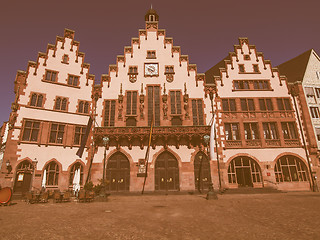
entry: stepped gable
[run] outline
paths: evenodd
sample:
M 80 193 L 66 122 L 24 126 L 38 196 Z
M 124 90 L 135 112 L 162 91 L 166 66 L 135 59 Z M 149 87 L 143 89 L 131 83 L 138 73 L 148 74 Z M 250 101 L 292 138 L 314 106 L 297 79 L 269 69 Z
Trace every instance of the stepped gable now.
M 89 73 L 90 65 L 90 64 L 84 62 L 85 53 L 79 51 L 79 47 L 80 43 L 79 42 L 74 40 L 75 31 L 69 29 L 65 29 L 64 31 L 64 35 L 63 37 L 59 36 L 56 37 L 56 41 L 55 44 L 49 44 L 47 45 L 47 49 L 45 53 L 41 52 L 38 53 L 37 62 L 31 61 L 28 62 L 28 66 L 26 72 L 26 79 L 31 72 L 33 75 L 37 75 L 37 71 L 41 63 L 43 66 L 47 66 L 48 59 L 52 57 L 55 58 L 57 53 L 58 49 L 61 49 L 70 54 L 74 53 L 76 57 L 75 56 L 75 61 L 77 64 L 80 60 L 81 62 L 81 70 L 78 74 L 82 74 L 84 73 L 83 69 L 87 69 L 87 73 Z M 66 43 L 66 39 L 71 39 L 71 42 L 69 48 L 67 48 Z M 88 85 L 88 80 L 92 80 L 92 77 L 87 77 L 87 83 Z M 21 75 L 21 70 L 19 74 Z
M 206 84 L 215 84 L 216 80 L 220 80 L 222 85 L 224 84 L 221 80 L 223 72 L 225 73 L 227 79 L 229 76 L 229 71 L 234 70 L 234 66 L 235 62 L 243 61 L 245 55 L 249 55 L 249 60 L 258 62 L 262 60 L 264 68 L 265 71 L 269 67 L 271 71 L 273 78 L 275 72 L 279 72 L 277 68 L 272 68 L 271 61 L 269 60 L 265 60 L 262 52 L 257 52 L 255 45 L 250 45 L 248 38 L 244 37 L 239 37 L 239 45 L 234 45 L 234 52 L 229 52 L 229 55 L 227 56 L 214 66 L 205 72 L 206 78 Z M 283 79 L 282 77 L 280 80 L 280 86 Z M 239 48 L 241 56 L 239 55 Z
M 277 66 L 280 72 L 280 74 L 284 75 L 287 77 L 287 81 L 292 83 L 297 81 L 301 81 L 303 80 L 310 56 L 313 50 L 314 49 L 311 49 L 290 60 L 283 63 L 278 66 Z
M 111 77 L 111 73 L 114 72 L 116 77 L 118 77 L 118 67 L 120 62 L 124 64 L 124 68 L 126 65 L 126 60 L 128 57 L 133 58 L 134 54 L 134 46 L 137 46 L 138 49 L 140 49 L 140 43 L 141 45 L 140 36 L 144 36 L 147 41 L 147 32 L 152 31 L 157 33 L 157 41 L 160 35 L 164 37 L 163 45 L 164 49 L 171 47 L 172 58 L 174 53 L 179 53 L 180 67 L 182 62 L 187 62 L 188 76 L 190 76 L 190 71 L 194 71 L 196 77 L 195 79 L 198 86 L 198 81 L 205 81 L 205 73 L 197 73 L 197 64 L 189 64 L 189 55 L 181 55 L 181 46 L 173 46 L 173 38 L 169 37 L 166 37 L 166 29 L 158 29 L 158 24 L 159 16 L 153 8 L 147 11 L 145 17 L 145 29 L 139 29 L 138 32 L 139 37 L 131 37 L 131 46 L 124 46 L 124 55 L 118 55 L 117 57 L 116 64 L 110 64 L 108 70 L 108 74 L 102 74 L 100 84 L 102 88 L 104 82 L 107 82 L 109 88 L 110 87 Z M 154 21 L 150 21 L 149 16 L 155 14 L 156 16 Z

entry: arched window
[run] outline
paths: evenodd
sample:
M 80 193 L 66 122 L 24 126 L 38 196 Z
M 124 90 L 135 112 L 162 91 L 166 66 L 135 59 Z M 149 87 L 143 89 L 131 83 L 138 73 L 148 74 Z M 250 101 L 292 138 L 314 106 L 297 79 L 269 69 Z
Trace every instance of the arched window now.
M 37 94 L 33 93 L 31 99 L 30 106 L 36 106 L 37 98 Z
M 61 108 L 61 110 L 66 110 L 67 104 L 67 99 L 65 98 L 63 98 Z
M 79 168 L 80 170 L 80 185 L 84 184 L 83 183 L 83 168 L 82 164 L 78 162 L 78 163 L 73 164 L 73 166 L 71 168 L 69 180 L 69 185 L 73 185 L 75 173 Z
M 38 95 L 37 107 L 42 107 L 43 95 L 41 94 Z
M 278 182 L 283 182 L 302 181 L 307 181 L 307 168 L 303 161 L 296 157 L 288 155 L 287 155 L 278 159 L 276 163 L 274 168 L 276 180 Z
M 85 102 L 84 107 L 84 113 L 88 113 L 89 111 L 89 103 L 87 102 Z
M 57 163 L 53 161 L 46 166 L 46 185 L 58 185 L 59 171 L 59 167 Z
M 78 112 L 81 113 L 83 112 L 84 104 L 84 102 L 82 101 L 79 102 Z
M 56 101 L 55 108 L 56 110 L 60 110 L 61 108 L 61 99 L 59 96 L 57 99 L 56 97 Z
M 262 182 L 261 171 L 259 165 L 252 159 L 248 157 L 244 156 L 240 156 L 233 159 L 230 163 L 228 169 L 228 179 L 229 183 L 237 183 L 238 185 L 243 187 L 250 186 L 252 187 L 254 183 L 258 183 Z

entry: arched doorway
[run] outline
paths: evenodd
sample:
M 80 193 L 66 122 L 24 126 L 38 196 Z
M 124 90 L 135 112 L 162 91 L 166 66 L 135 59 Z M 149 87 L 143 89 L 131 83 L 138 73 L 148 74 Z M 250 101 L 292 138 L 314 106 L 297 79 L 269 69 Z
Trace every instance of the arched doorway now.
M 208 190 L 211 182 L 211 178 L 210 163 L 207 157 L 203 152 L 199 152 L 195 157 L 194 164 L 194 172 L 195 184 L 195 188 L 200 191 L 207 190 Z
M 166 151 L 166 152 L 161 153 L 157 158 L 155 164 L 155 190 L 176 191 L 180 190 L 179 189 L 179 171 L 178 162 L 176 158 L 170 153 Z
M 106 178 L 109 182 L 109 190 L 112 191 L 129 191 L 130 181 L 130 163 L 126 156 L 120 152 L 116 152 L 118 153 L 113 154 L 108 160 L 106 171 Z
M 29 191 L 30 189 L 32 176 L 33 170 L 33 166 L 31 162 L 27 160 L 25 160 L 19 164 L 16 171 L 16 175 L 14 188 L 14 192 L 19 192 L 24 193 Z
M 228 177 L 229 183 L 237 183 L 239 187 L 253 187 L 254 182 L 255 183 L 260 183 L 262 182 L 261 171 L 259 165 L 252 159 L 248 157 L 244 156 L 240 156 L 233 159 L 230 163 L 228 169 Z

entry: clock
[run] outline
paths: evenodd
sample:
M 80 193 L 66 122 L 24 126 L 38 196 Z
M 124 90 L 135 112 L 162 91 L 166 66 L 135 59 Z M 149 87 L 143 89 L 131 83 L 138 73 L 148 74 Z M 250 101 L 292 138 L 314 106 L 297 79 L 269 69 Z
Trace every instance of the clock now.
M 157 73 L 159 73 L 158 68 L 158 63 L 145 63 L 145 76 L 156 76 L 160 75 Z

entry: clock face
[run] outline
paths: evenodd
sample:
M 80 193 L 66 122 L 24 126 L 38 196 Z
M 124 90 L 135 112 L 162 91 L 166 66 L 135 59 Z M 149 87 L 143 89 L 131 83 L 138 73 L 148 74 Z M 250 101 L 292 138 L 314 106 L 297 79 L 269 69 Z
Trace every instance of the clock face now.
M 158 76 L 158 63 L 145 63 L 145 75 L 148 76 Z

